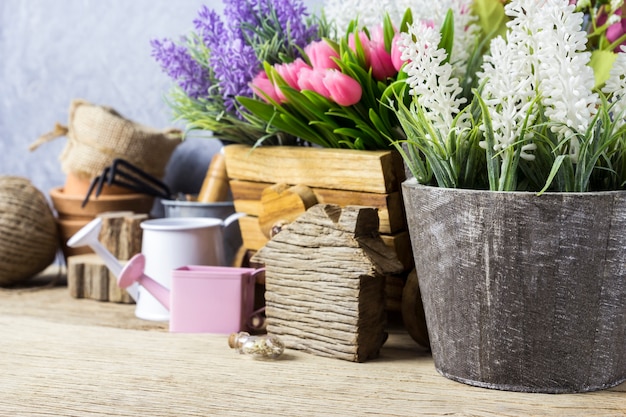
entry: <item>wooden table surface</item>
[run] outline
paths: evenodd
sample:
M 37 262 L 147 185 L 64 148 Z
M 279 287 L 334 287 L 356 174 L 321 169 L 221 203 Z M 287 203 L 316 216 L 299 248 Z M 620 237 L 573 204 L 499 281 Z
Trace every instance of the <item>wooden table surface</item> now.
M 423 353 L 400 326 L 394 327 L 379 359 L 359 364 L 288 350 L 280 360 L 258 361 L 240 355 L 227 347 L 227 336 L 217 335 L 168 333 L 166 324 L 144 321 L 134 317 L 134 306 L 75 299 L 71 297 L 62 280 L 54 286 L 36 289 L 50 278 L 45 275 L 25 288 L 0 290 L 0 416 L 363 416 L 626 416 L 626 384 L 604 391 L 581 394 L 530 394 L 498 391 L 472 387 L 446 379 L 436 372 L 430 355 Z

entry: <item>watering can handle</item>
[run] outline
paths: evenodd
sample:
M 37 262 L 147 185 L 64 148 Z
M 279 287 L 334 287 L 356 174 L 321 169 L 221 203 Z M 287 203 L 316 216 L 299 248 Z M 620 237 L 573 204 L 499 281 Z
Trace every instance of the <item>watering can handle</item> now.
M 225 228 L 235 221 L 247 215 L 246 213 L 237 212 L 230 215 L 224 220 L 223 221 L 223 227 Z

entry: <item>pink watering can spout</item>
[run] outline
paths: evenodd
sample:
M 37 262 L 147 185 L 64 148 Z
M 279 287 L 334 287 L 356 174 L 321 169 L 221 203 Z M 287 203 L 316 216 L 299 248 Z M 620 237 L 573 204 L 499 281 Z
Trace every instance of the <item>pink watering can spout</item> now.
M 145 264 L 145 256 L 140 253 L 131 258 L 121 271 L 118 278 L 118 285 L 122 288 L 127 288 L 134 284 L 135 282 L 142 286 L 151 294 L 169 311 L 170 309 L 170 292 L 167 288 L 148 276 L 144 274 Z

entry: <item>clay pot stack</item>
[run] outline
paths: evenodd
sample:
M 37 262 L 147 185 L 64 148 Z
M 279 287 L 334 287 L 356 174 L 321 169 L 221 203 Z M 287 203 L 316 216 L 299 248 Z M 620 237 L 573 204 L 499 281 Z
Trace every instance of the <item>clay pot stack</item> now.
M 92 193 L 86 205 L 82 208 L 82 203 L 87 193 L 90 181 L 89 179 L 79 179 L 74 175 L 68 174 L 65 185 L 51 189 L 49 193 L 56 212 L 63 252 L 65 257 L 92 252 L 88 246 L 77 248 L 69 248 L 66 244 L 67 240 L 89 222 L 102 213 L 114 211 L 131 211 L 135 213 L 149 213 L 154 203 L 154 197 L 149 195 L 135 193 L 123 187 L 105 185 L 97 198 Z

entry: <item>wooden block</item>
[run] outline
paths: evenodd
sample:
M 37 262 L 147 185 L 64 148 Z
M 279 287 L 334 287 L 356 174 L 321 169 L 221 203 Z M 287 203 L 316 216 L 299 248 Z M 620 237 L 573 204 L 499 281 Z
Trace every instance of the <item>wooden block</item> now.
M 348 205 L 355 205 L 373 207 L 377 208 L 380 220 L 379 231 L 384 234 L 390 234 L 406 229 L 406 223 L 402 199 L 400 191 L 386 194 L 319 188 L 312 188 L 318 203 L 329 204 L 336 204 L 344 207 Z M 274 184 L 249 181 L 231 180 L 230 185 L 234 201 L 235 211 L 258 217 L 262 209 L 261 197 L 264 189 Z
M 99 214 L 96 216 L 102 220 L 102 227 L 99 236 L 99 240 L 106 249 L 115 257 L 119 259 L 121 250 L 120 246 L 125 245 L 124 241 L 120 235 L 125 216 L 133 215 L 133 211 L 114 211 L 112 212 L 107 212 Z
M 141 222 L 148 219 L 148 214 L 134 214 L 129 216 L 124 217 L 122 227 L 121 225 L 120 239 L 122 243 L 120 243 L 120 251 L 118 259 L 123 260 L 128 260 L 136 254 L 141 252 L 142 242 L 142 230 L 140 226 Z
M 84 255 L 73 255 L 67 257 L 67 285 L 71 296 L 75 298 L 84 298 L 84 263 L 80 261 Z
M 134 302 L 128 293 L 117 286 L 117 280 L 110 272 L 100 257 L 95 254 L 82 254 L 68 257 L 67 278 L 69 291 L 71 296 L 77 298 L 82 298 L 123 303 L 132 303 Z
M 378 228 L 378 219 L 375 208 L 347 207 L 343 209 L 338 206 L 318 204 L 310 209 L 277 235 L 253 257 L 251 261 L 264 263 L 266 267 L 266 311 L 268 332 L 279 335 L 288 347 L 302 350 L 318 355 L 360 362 L 376 357 L 384 341 L 385 310 L 384 289 L 386 275 L 401 272 L 402 266 L 390 248 L 386 246 L 375 232 Z
M 312 187 L 381 193 L 387 193 L 400 190 L 400 184 L 404 177 L 403 163 L 399 154 L 394 151 L 369 151 L 305 147 L 265 146 L 253 149 L 244 145 L 229 145 L 224 147 L 227 171 L 229 179 L 246 180 L 270 183 L 302 184 Z
M 96 263 L 86 263 L 84 266 L 84 275 L 83 279 L 85 283 L 85 293 L 84 298 L 86 298 L 101 301 L 109 301 L 109 272 L 103 262 L 99 261 Z

